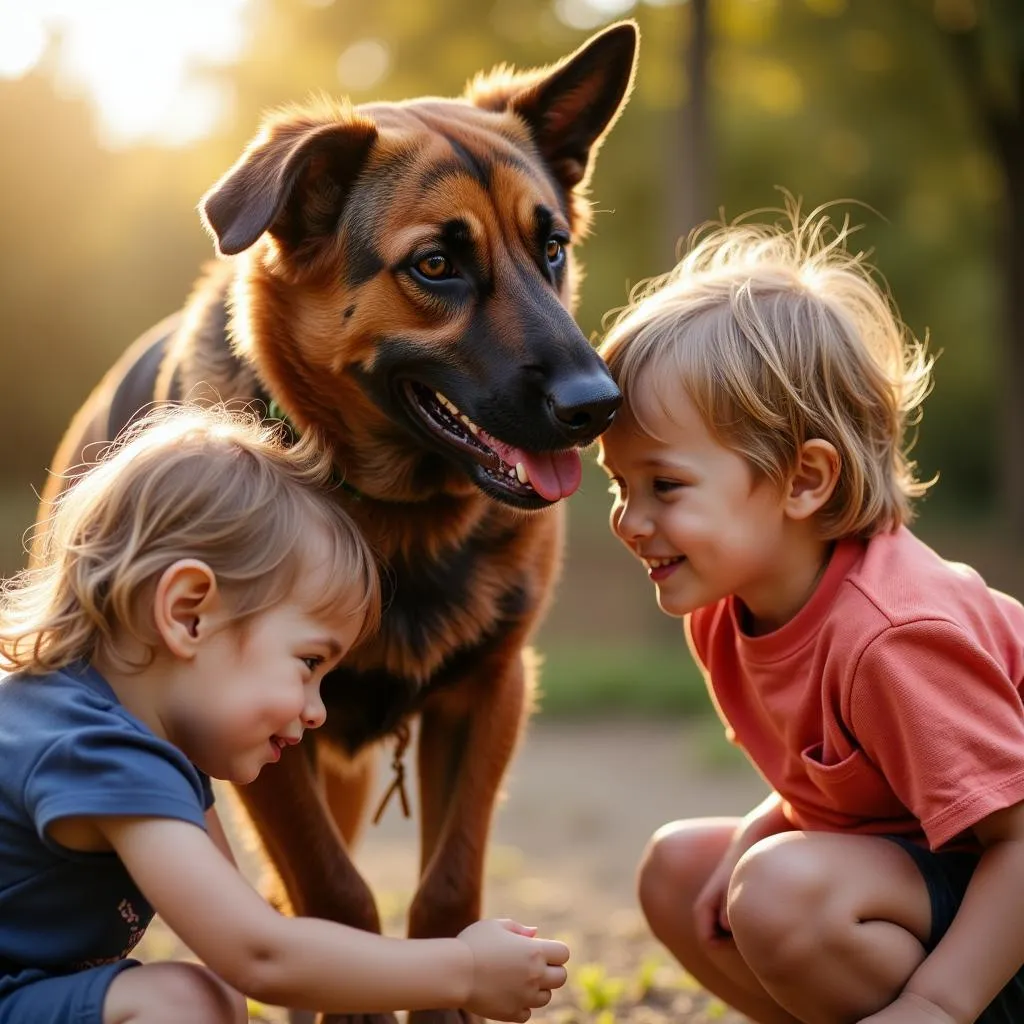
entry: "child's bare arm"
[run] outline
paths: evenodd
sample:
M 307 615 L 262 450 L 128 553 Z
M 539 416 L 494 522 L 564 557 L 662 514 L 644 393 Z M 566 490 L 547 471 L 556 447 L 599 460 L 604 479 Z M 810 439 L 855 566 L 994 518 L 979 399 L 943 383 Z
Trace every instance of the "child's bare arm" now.
M 208 835 L 213 843 L 233 866 L 238 867 L 225 830 L 215 806 L 205 812 L 205 818 Z
M 792 829 L 784 814 L 782 798 L 774 791 L 742 819 L 729 846 L 715 869 L 706 881 L 694 904 L 694 914 L 699 936 L 705 941 L 711 943 L 732 938 L 726 904 L 731 878 L 740 860 L 749 849 L 762 839 Z
M 237 864 L 226 833 L 217 810 L 215 806 L 211 806 L 205 813 L 206 828 L 211 840 L 231 865 L 237 868 Z M 240 1001 L 240 1005 L 244 1007 L 246 1003 L 245 995 L 235 990 L 235 997 Z
M 383 937 L 320 919 L 284 917 L 266 903 L 228 861 L 206 833 L 186 822 L 148 818 L 103 818 L 97 823 L 155 909 L 173 931 L 212 969 L 238 990 L 268 1003 L 322 1011 L 364 1013 L 405 1009 L 464 1008 L 499 1020 L 526 1021 L 530 1009 L 548 1003 L 551 989 L 564 984 L 568 951 L 561 943 L 530 938 L 499 922 L 481 922 L 454 939 L 411 940 Z
M 737 833 L 736 841 L 744 851 L 766 837 L 793 830 L 793 826 L 785 817 L 782 798 L 774 790 L 756 807 L 745 816 Z
M 989 815 L 973 829 L 985 845 L 985 851 L 969 885 L 962 904 L 950 928 L 931 955 L 926 958 L 904 986 L 904 995 L 889 1007 L 870 1018 L 872 1022 L 929 1021 L 973 1022 L 1024 962 L 1024 889 L 1020 884 L 1024 874 L 1024 802 Z M 911 1004 L 901 1009 L 900 1002 Z

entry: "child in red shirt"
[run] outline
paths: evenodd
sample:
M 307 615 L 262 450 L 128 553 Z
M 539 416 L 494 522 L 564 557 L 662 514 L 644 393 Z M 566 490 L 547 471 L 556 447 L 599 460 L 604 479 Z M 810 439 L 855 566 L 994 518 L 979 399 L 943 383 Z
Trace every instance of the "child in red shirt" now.
M 908 531 L 912 500 L 925 491 L 905 450 L 904 435 L 930 386 L 931 360 L 906 331 L 862 260 L 846 250 L 847 226 L 834 231 L 820 212 L 803 221 L 792 207 L 790 229 L 739 224 L 704 235 L 679 264 L 618 318 L 600 349 L 626 399 L 611 429 L 601 437 L 601 460 L 613 483 L 612 530 L 645 565 L 664 613 L 682 618 L 725 728 L 771 786 L 771 796 L 745 817 L 672 822 L 655 833 L 640 868 L 639 899 L 652 931 L 705 987 L 761 1024 L 871 1022 L 878 1024 L 957 1024 L 1024 1021 L 1024 608 L 964 566 L 946 562 Z

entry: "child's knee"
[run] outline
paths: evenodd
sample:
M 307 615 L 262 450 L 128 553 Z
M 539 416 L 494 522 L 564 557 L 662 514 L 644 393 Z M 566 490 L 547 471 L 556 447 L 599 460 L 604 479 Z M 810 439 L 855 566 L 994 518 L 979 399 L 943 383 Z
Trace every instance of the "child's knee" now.
M 179 988 L 182 1000 L 188 1000 L 188 1005 L 194 1008 L 188 1016 L 189 1021 L 208 1021 L 212 1024 L 244 1024 L 248 1017 L 245 997 L 233 989 L 207 968 L 197 964 L 182 964 L 172 965 L 181 968 L 180 976 L 175 983 Z
M 651 837 L 642 855 L 638 869 L 637 882 L 640 901 L 646 912 L 648 906 L 658 906 L 666 893 L 676 893 L 686 886 L 687 877 L 692 870 L 692 860 L 690 848 L 684 834 L 673 823 L 658 829 Z
M 683 924 L 680 917 L 686 907 L 692 907 L 698 893 L 717 862 L 717 852 L 701 822 L 673 822 L 655 831 L 645 849 L 638 870 L 637 883 L 640 906 L 647 920 L 656 930 L 660 920 L 667 917 L 671 920 L 673 931 L 678 930 Z
M 761 976 L 779 977 L 805 970 L 828 945 L 830 876 L 819 858 L 784 834 L 758 843 L 740 860 L 730 884 L 727 904 L 730 927 L 739 950 L 752 969 Z
M 198 964 L 175 962 L 154 964 L 124 972 L 112 985 L 104 1010 L 104 1020 L 127 1024 L 187 1020 L 192 1024 L 244 1024 L 248 1019 L 246 1000 L 208 969 Z
M 240 1024 L 248 1019 L 245 998 L 232 989 L 210 970 L 198 964 L 175 963 L 162 965 L 170 969 L 160 983 L 165 988 L 163 996 L 167 1001 L 167 1005 L 175 1005 L 174 999 L 183 1010 L 181 1019 L 200 1024 Z M 189 1013 L 183 1013 L 186 1006 Z

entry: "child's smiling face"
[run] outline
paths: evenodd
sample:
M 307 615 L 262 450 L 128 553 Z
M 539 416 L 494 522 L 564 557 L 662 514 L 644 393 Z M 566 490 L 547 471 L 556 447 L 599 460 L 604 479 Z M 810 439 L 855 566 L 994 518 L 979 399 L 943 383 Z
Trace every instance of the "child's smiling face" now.
M 763 618 L 768 623 L 786 614 L 791 546 L 788 541 L 789 522 L 779 487 L 756 473 L 747 461 L 712 435 L 683 388 L 672 403 L 671 417 L 655 408 L 645 419 L 652 433 L 643 431 L 629 410 L 622 410 L 600 440 L 600 462 L 611 479 L 614 499 L 610 519 L 611 530 L 645 565 L 657 591 L 658 604 L 668 615 L 681 616 L 734 594 L 744 602 L 756 620 Z
M 243 785 L 253 781 L 265 764 L 277 761 L 285 747 L 299 742 L 307 729 L 320 727 L 327 715 L 319 691 L 324 676 L 352 646 L 362 627 L 361 616 L 341 613 L 334 617 L 312 614 L 301 587 L 297 592 L 256 616 L 243 627 L 227 626 L 206 641 L 190 672 L 178 672 L 177 685 L 166 694 L 163 709 L 170 739 L 210 776 Z
M 244 785 L 254 780 L 264 765 L 278 760 L 284 748 L 300 741 L 306 729 L 319 728 L 327 714 L 319 692 L 323 678 L 355 644 L 363 629 L 363 614 L 343 604 L 324 607 L 324 593 L 330 593 L 331 543 L 322 528 L 313 527 L 300 539 L 303 547 L 297 578 L 285 596 L 240 622 L 230 593 L 215 587 L 213 573 L 201 562 L 180 562 L 166 571 L 168 591 L 175 596 L 163 598 L 163 606 L 172 609 L 166 624 L 177 656 L 165 659 L 171 666 L 164 683 L 154 693 L 155 710 L 160 732 L 210 776 Z M 190 626 L 188 639 L 181 639 L 183 624 Z M 175 571 L 184 582 L 173 583 Z

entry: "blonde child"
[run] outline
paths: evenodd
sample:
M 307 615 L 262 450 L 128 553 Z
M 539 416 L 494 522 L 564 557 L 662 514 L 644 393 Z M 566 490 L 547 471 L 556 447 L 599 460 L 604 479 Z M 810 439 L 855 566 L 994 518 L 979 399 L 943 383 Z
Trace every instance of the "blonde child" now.
M 326 489 L 332 467 L 311 436 L 290 448 L 252 417 L 184 408 L 155 414 L 64 495 L 53 517 L 41 566 L 6 583 L 0 613 L 0 662 L 9 673 L 0 683 L 0 1024 L 217 1024 L 247 1020 L 242 992 L 272 1004 L 326 1011 L 361 1013 L 424 1008 L 462 1008 L 502 1020 L 523 1021 L 565 980 L 563 944 L 534 938 L 534 930 L 506 921 L 479 921 L 453 939 L 401 940 L 371 934 L 323 920 L 283 917 L 262 900 L 237 871 L 213 806 L 210 777 L 244 785 L 325 719 L 319 689 L 322 678 L 379 620 L 378 576 L 370 550 Z M 138 964 L 127 956 L 156 912 L 203 962 Z
M 908 530 L 912 500 L 924 493 L 903 441 L 930 384 L 931 359 L 907 333 L 859 254 L 849 252 L 847 225 L 835 230 L 820 212 L 804 220 L 792 207 L 787 227 L 735 224 L 700 237 L 678 266 L 619 316 L 600 348 L 626 401 L 601 443 L 603 463 L 612 482 L 611 530 L 644 565 L 664 613 L 681 618 L 729 737 L 743 749 L 772 789 L 770 797 L 745 817 L 674 821 L 655 833 L 639 870 L 639 897 L 652 931 L 705 987 L 760 1024 L 870 1022 L 883 1024 L 955 1024 L 1024 1021 L 1024 710 L 1024 607 L 986 586 L 974 570 L 944 561 Z

